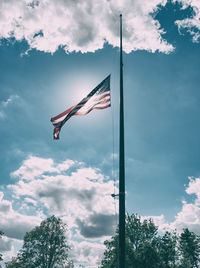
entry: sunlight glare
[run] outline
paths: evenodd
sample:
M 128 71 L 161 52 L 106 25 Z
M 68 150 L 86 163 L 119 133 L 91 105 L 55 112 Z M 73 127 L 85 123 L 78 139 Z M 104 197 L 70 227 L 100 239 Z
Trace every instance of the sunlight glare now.
M 91 76 L 78 75 L 78 79 L 77 77 L 77 73 L 76 76 L 72 76 L 69 78 L 64 79 L 62 87 L 62 95 L 61 93 L 62 99 L 62 106 L 65 107 L 66 105 L 70 106 L 65 108 L 68 108 L 72 106 L 72 105 L 76 105 L 93 90 L 101 81 L 102 80 L 97 78 L 99 77 L 93 76 L 91 79 Z

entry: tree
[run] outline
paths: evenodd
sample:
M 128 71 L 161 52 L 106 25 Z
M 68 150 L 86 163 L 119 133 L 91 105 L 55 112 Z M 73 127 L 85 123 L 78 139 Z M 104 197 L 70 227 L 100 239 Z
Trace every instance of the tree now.
M 200 264 L 200 241 L 199 237 L 194 234 L 194 233 L 189 231 L 187 227 L 186 229 L 184 229 L 180 236 L 179 240 L 179 244 L 180 258 L 180 267 L 183 268 L 198 268 Z
M 117 229 L 117 234 L 110 239 L 112 240 L 106 240 L 104 243 L 104 244 L 106 247 L 106 249 L 104 253 L 104 257 L 101 263 L 101 267 L 104 268 L 114 268 L 118 267 L 117 261 L 117 257 L 118 241 L 119 235 Z
M 128 263 L 130 267 L 134 267 L 143 268 L 149 267 L 150 262 L 151 263 L 151 267 L 157 267 L 158 259 L 157 247 L 158 243 L 157 232 L 157 227 L 156 227 L 151 219 L 148 220 L 146 219 L 142 222 L 140 217 L 134 214 L 130 216 L 128 215 L 127 214 L 126 225 L 127 247 L 129 255 L 127 259 L 128 259 Z
M 126 266 L 129 268 L 196 268 L 200 267 L 200 236 L 198 236 L 186 229 L 178 236 L 175 232 L 167 232 L 162 236 L 158 235 L 157 228 L 151 219 L 142 221 L 140 217 L 134 214 L 130 216 L 127 213 L 126 220 Z M 104 242 L 106 247 L 100 268 L 114 268 L 118 267 L 118 263 L 117 258 L 118 254 L 118 239 L 119 235 L 117 228 L 116 234 L 111 239 Z
M 61 268 L 73 267 L 73 264 L 69 262 L 68 255 L 69 246 L 67 245 L 66 240 L 65 234 L 66 230 L 66 224 L 63 223 L 61 219 L 60 219 L 53 216 L 41 222 L 40 226 L 35 227 L 32 231 L 26 233 L 24 239 L 24 244 L 17 257 L 12 259 L 12 261 L 6 264 L 6 268 L 39 268 L 52 268 L 63 267 Z
M 21 268 L 23 267 L 23 263 L 21 259 L 19 253 L 17 257 L 13 257 L 11 261 L 5 263 L 6 267 L 7 268 Z
M 128 215 L 127 213 L 126 220 L 126 263 L 127 267 L 132 268 L 132 267 L 137 268 L 155 268 L 159 267 L 159 257 L 158 250 L 159 240 L 157 236 L 157 228 L 151 219 L 142 221 L 140 217 L 136 215 Z M 118 229 L 116 235 L 112 237 L 109 241 L 105 241 L 106 249 L 104 253 L 104 257 L 101 264 L 101 268 L 114 268 L 118 267 L 117 263 L 118 237 Z
M 2 239 L 3 232 L 1 230 L 0 233 L 0 239 Z M 3 260 L 2 255 L 0 252 L 0 261 L 2 261 Z
M 159 247 L 160 265 L 160 267 L 167 268 L 176 267 L 177 257 L 178 259 L 177 252 L 177 247 L 176 249 L 177 241 L 177 236 L 175 232 L 171 233 L 170 232 L 166 232 L 160 239 Z

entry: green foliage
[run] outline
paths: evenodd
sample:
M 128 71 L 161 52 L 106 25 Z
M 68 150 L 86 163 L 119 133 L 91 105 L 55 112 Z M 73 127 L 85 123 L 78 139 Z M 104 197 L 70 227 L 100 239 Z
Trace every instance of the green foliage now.
M 141 220 L 140 216 L 126 214 L 126 268 L 196 268 L 200 267 L 200 237 L 186 229 L 178 236 L 175 232 L 167 232 L 162 236 L 158 234 L 158 228 L 156 227 L 151 219 Z M 53 216 L 41 222 L 40 226 L 35 227 L 32 231 L 26 233 L 23 246 L 18 255 L 9 262 L 6 263 L 6 268 L 74 268 L 73 262 L 68 259 L 68 255 L 69 247 L 66 242 L 65 231 L 66 233 L 66 225 L 58 218 Z M 117 229 L 116 233 L 111 239 L 104 242 L 106 248 L 100 268 L 118 268 L 118 242 L 119 234 Z M 0 240 L 3 233 L 0 232 Z
M 182 268 L 198 268 L 200 264 L 200 238 L 197 236 L 192 232 L 191 232 L 186 228 L 180 236 L 179 243 L 179 250 L 181 255 L 180 258 L 181 265 L 179 266 Z
M 11 262 L 6 263 L 6 268 L 52 268 L 61 267 L 65 268 L 69 267 L 73 267 L 73 264 L 69 262 L 68 257 L 68 253 L 69 247 L 66 242 L 65 231 L 66 233 L 66 225 L 58 218 L 53 216 L 41 222 L 40 226 L 35 227 L 32 231 L 26 233 L 23 246 L 19 253 L 17 257 L 12 259 Z
M 136 215 L 126 215 L 126 267 L 129 268 L 196 268 L 200 267 L 200 237 L 189 231 L 188 229 L 184 229 L 179 237 L 175 232 L 167 232 L 162 236 L 158 235 L 157 228 L 151 219 L 141 221 L 140 217 Z M 100 268 L 117 268 L 118 266 L 117 260 L 118 242 L 118 229 L 116 233 L 111 239 L 104 242 L 106 248 L 103 259 Z
M 154 224 L 151 219 L 142 221 L 140 217 L 136 215 L 130 215 L 132 216 L 127 215 L 126 220 L 126 240 L 127 240 L 126 244 L 128 256 L 127 257 L 127 263 L 128 267 L 140 267 L 144 268 L 149 267 L 149 263 L 151 263 L 151 267 L 157 267 L 156 265 L 158 261 L 157 247 L 158 243 L 157 234 L 157 228 Z
M 178 258 L 178 254 L 176 249 L 177 241 L 178 238 L 175 232 L 171 233 L 170 232 L 166 232 L 163 237 L 160 238 L 159 249 L 160 263 L 161 267 L 165 268 L 176 267 L 176 263 Z
M 142 221 L 140 217 L 136 215 L 127 215 L 126 220 L 126 261 L 127 267 L 132 268 L 132 267 L 137 268 L 154 268 L 158 267 L 159 257 L 158 250 L 159 240 L 157 237 L 157 228 L 154 224 L 151 219 Z M 104 253 L 104 257 L 101 264 L 101 268 L 114 268 L 118 267 L 117 262 L 118 237 L 118 230 L 116 235 L 112 237 L 110 241 L 105 241 L 106 249 Z
M 22 268 L 23 267 L 23 263 L 20 257 L 20 255 L 17 255 L 19 256 L 14 258 L 14 256 L 11 261 L 6 263 L 6 268 Z
M 104 253 L 104 259 L 102 261 L 102 268 L 116 268 L 117 266 L 117 258 L 118 240 L 118 234 L 114 236 L 113 236 L 110 241 L 108 240 L 107 239 L 104 243 L 107 249 L 106 250 Z

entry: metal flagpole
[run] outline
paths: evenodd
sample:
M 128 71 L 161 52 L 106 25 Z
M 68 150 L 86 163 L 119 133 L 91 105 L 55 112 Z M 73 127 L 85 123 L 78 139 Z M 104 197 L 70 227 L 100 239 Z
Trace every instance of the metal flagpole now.
M 119 264 L 119 268 L 125 268 L 125 166 L 124 145 L 124 111 L 123 90 L 123 66 L 122 45 L 122 13 L 120 16 L 120 127 L 119 148 L 119 258 L 118 262 Z

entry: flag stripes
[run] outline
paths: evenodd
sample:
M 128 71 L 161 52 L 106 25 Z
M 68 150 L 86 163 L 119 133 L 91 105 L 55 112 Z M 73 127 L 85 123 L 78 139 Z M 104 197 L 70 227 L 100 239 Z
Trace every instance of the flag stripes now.
M 110 75 L 104 79 L 100 84 L 87 95 L 87 97 L 83 98 L 82 101 L 77 104 L 77 105 L 73 106 L 62 113 L 50 119 L 55 128 L 54 129 L 54 139 L 59 139 L 59 134 L 62 127 L 65 123 L 68 120 L 74 115 L 85 115 L 92 111 L 93 110 L 103 109 L 107 108 L 111 106 L 110 91 Z

